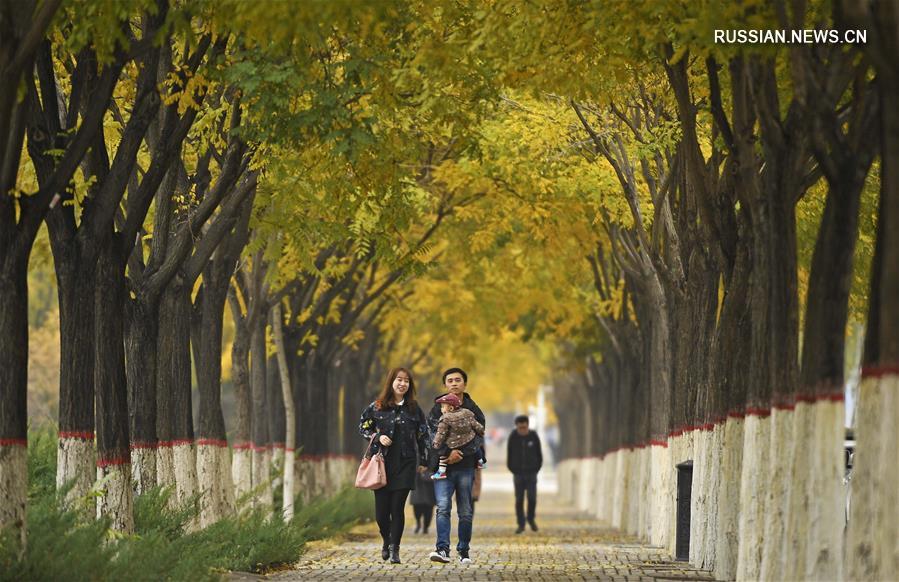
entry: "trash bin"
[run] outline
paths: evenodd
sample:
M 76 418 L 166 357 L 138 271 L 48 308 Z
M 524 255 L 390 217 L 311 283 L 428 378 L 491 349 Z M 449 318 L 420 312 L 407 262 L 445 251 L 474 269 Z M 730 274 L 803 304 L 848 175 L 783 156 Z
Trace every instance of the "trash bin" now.
M 689 460 L 677 465 L 677 490 L 676 535 L 675 558 L 679 561 L 689 561 L 691 506 L 691 497 L 692 481 L 693 461 Z

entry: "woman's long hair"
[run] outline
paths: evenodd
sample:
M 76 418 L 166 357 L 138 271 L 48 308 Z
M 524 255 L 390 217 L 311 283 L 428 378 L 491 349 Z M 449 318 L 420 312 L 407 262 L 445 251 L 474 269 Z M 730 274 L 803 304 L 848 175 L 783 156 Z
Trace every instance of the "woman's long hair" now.
M 400 372 L 405 373 L 409 380 L 409 387 L 404 396 L 404 400 L 409 406 L 411 411 L 416 409 L 417 403 L 415 399 L 416 391 L 414 380 L 411 372 L 407 368 L 400 367 L 391 369 L 387 375 L 386 380 L 376 401 L 376 409 L 381 410 L 396 406 L 395 394 L 393 390 L 393 383 Z

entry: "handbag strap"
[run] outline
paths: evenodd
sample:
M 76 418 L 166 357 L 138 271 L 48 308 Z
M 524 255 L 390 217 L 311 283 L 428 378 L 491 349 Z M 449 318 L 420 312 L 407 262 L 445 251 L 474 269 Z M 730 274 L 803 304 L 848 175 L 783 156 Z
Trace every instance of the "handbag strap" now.
M 363 458 L 369 457 L 369 453 L 371 449 L 371 447 L 377 435 L 377 433 L 375 433 L 370 439 L 370 440 L 363 454 Z

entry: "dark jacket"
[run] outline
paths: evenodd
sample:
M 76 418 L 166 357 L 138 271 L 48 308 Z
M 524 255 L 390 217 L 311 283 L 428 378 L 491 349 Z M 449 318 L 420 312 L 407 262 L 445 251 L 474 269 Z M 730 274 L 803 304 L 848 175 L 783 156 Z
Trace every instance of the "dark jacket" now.
M 416 458 L 419 465 L 427 465 L 427 452 L 429 448 L 430 438 L 428 427 L 424 413 L 420 405 L 416 405 L 413 409 L 407 405 L 378 410 L 374 401 L 364 409 L 360 419 L 359 432 L 368 441 L 372 436 L 377 435 L 372 445 L 371 453 L 382 452 L 386 453 L 387 457 L 398 454 L 402 458 Z M 397 422 L 401 420 L 412 430 L 404 432 L 410 436 L 398 442 L 395 438 Z M 389 448 L 381 447 L 378 437 L 385 435 L 395 441 Z
M 507 450 L 507 467 L 514 474 L 535 474 L 541 469 L 543 460 L 542 456 L 540 440 L 536 432 L 530 430 L 526 436 L 519 435 L 517 431 L 513 430 L 508 437 Z
M 486 428 L 484 413 L 467 393 L 463 393 L 461 408 L 469 410 L 474 413 L 476 421 Z M 436 434 L 438 424 L 442 415 L 441 405 L 435 403 L 430 412 L 427 419 L 430 436 L 430 442 L 432 442 Z M 472 454 L 463 455 L 463 459 L 457 463 L 448 465 L 448 470 L 454 468 L 473 468 L 476 464 L 477 460 L 476 455 Z M 438 454 L 431 455 L 430 464 L 430 468 L 436 468 Z M 447 392 L 438 396 L 437 398 L 444 396 Z

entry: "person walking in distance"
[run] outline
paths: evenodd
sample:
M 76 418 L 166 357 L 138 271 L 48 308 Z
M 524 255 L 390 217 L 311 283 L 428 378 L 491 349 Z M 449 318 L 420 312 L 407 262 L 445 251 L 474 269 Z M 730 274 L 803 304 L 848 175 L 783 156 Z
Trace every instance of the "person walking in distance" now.
M 427 471 L 427 457 L 430 437 L 424 412 L 415 400 L 416 390 L 411 372 L 404 368 L 394 368 L 388 374 L 384 385 L 377 399 L 366 407 L 362 414 L 359 427 L 360 433 L 364 438 L 372 441 L 373 452 L 381 451 L 384 455 L 387 485 L 374 491 L 376 519 L 383 542 L 381 556 L 383 560 L 390 559 L 391 563 L 400 563 L 399 549 L 404 528 L 404 509 L 409 492 L 416 487 L 416 466 L 421 471 Z
M 447 466 L 444 479 L 434 480 L 437 505 L 436 527 L 437 531 L 436 550 L 430 554 L 430 561 L 446 563 L 450 561 L 449 553 L 451 522 L 452 499 L 455 494 L 458 516 L 458 543 L 456 547 L 461 564 L 471 563 L 469 552 L 473 529 L 472 492 L 475 470 L 479 454 L 465 454 L 458 449 L 452 449 L 445 459 Z M 443 373 L 443 382 L 448 394 L 452 394 L 461 399 L 461 407 L 471 411 L 480 425 L 485 426 L 485 418 L 483 413 L 471 397 L 465 392 L 467 384 L 467 374 L 459 368 L 451 368 Z M 428 423 L 432 443 L 437 431 L 438 425 L 442 415 L 441 404 L 435 402 L 428 417 Z M 436 459 L 432 464 L 432 470 L 438 469 Z
M 515 533 L 520 535 L 524 530 L 526 521 L 534 532 L 538 530 L 535 520 L 535 516 L 537 496 L 537 474 L 542 466 L 542 456 L 540 440 L 536 432 L 529 429 L 529 420 L 527 416 L 521 415 L 515 418 L 515 430 L 509 434 L 507 446 L 507 468 L 513 473 L 515 496 L 515 507 L 518 526 Z M 524 499 L 527 493 L 527 514 L 524 510 Z
M 415 533 L 427 534 L 433 518 L 434 509 L 436 502 L 434 484 L 429 475 L 427 468 L 423 467 L 417 472 L 416 481 L 416 487 L 411 493 L 410 498 L 416 522 Z

